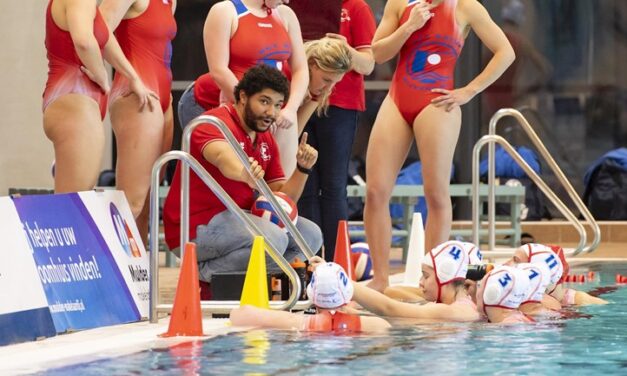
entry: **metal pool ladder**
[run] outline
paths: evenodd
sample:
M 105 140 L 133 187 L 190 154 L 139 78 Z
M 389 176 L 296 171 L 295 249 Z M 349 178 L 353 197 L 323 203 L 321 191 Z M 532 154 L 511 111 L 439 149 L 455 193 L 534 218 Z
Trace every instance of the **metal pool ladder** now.
M 190 167 L 213 192 L 226 207 L 230 211 L 236 216 L 253 236 L 263 236 L 261 231 L 196 159 L 189 154 L 191 135 L 194 129 L 201 124 L 209 124 L 218 128 L 221 132 L 249 173 L 251 173 L 249 161 L 247 156 L 224 122 L 213 116 L 202 115 L 192 120 L 184 130 L 182 141 L 182 151 L 171 151 L 164 154 L 154 163 L 151 178 L 150 207 L 150 237 L 149 241 L 150 255 L 150 322 L 155 324 L 158 320 L 158 312 L 171 312 L 173 304 L 164 304 L 159 302 L 159 262 L 158 245 L 159 223 L 159 196 L 160 172 L 164 165 L 172 160 L 181 160 L 181 243 L 180 247 L 181 258 L 185 257 L 184 252 L 184 245 L 189 239 L 189 179 Z M 279 310 L 288 310 L 293 308 L 304 309 L 312 305 L 310 301 L 297 301 L 303 287 L 295 271 L 271 242 L 265 239 L 266 251 L 288 277 L 292 286 L 291 293 L 287 301 L 270 301 L 271 308 Z M 302 236 L 283 209 L 278 203 L 264 179 L 256 179 L 255 183 L 260 192 L 267 198 L 305 256 L 310 259 L 314 254 Z M 201 301 L 201 308 L 203 312 L 214 313 L 227 313 L 239 306 L 239 301 Z
M 488 243 L 489 249 L 484 253 L 490 256 L 511 256 L 512 250 L 496 250 L 495 245 L 495 143 L 500 144 L 507 153 L 512 157 L 531 179 L 567 219 L 576 228 L 580 238 L 578 245 L 575 249 L 565 250 L 567 256 L 575 256 L 583 252 L 590 253 L 598 247 L 601 237 L 600 229 L 596 221 L 575 190 L 546 148 L 525 117 L 517 109 L 505 108 L 496 112 L 492 117 L 489 124 L 489 133 L 478 140 L 473 149 L 472 168 L 472 196 L 473 242 L 479 245 L 479 229 L 481 224 L 479 206 L 479 175 L 480 155 L 482 147 L 488 143 Z M 510 143 L 500 136 L 496 135 L 496 127 L 499 120 L 509 116 L 515 118 L 522 127 L 579 210 L 588 225 L 592 227 L 593 239 L 589 245 L 586 244 L 587 235 L 584 225 L 531 167 L 526 162 Z

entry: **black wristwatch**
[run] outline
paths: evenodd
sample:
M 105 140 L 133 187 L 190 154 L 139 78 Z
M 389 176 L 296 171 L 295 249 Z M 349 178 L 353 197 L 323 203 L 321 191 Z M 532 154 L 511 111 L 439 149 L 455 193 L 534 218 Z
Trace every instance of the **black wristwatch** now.
M 303 167 L 299 164 L 297 162 L 297 168 L 300 172 L 304 174 L 309 175 L 311 174 L 312 170 L 311 168 L 307 168 Z

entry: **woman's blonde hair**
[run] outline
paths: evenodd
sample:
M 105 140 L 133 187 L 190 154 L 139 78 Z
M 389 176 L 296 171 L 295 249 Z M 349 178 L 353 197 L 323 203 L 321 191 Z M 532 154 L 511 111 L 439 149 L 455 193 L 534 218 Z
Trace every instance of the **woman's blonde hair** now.
M 305 43 L 305 50 L 309 67 L 315 64 L 319 69 L 329 73 L 344 74 L 352 69 L 352 59 L 350 50 L 343 41 L 333 38 L 325 37 L 321 39 L 309 41 Z M 328 102 L 331 90 L 325 93 L 318 100 L 317 115 L 325 114 L 328 107 Z

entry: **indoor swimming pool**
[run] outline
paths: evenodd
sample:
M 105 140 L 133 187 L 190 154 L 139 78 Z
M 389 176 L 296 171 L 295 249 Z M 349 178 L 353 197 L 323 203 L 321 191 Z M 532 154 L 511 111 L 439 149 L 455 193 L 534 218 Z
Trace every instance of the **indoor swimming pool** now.
M 594 264 L 588 269 L 596 272 L 596 280 L 585 283 L 570 284 L 574 288 L 587 291 L 597 290 L 611 304 L 566 310 L 562 319 L 541 320 L 537 323 L 505 326 L 485 323 L 463 324 L 413 324 L 396 321 L 394 329 L 383 334 L 351 336 L 338 336 L 270 330 L 254 330 L 224 335 L 204 341 L 192 341 L 163 348 L 156 348 L 126 356 L 48 370 L 45 375 L 78 374 L 82 375 L 141 374 L 187 375 L 200 374 L 356 374 L 420 374 L 423 370 L 433 374 L 481 375 L 490 374 L 536 374 L 549 375 L 566 373 L 570 375 L 589 374 L 592 368 L 596 374 L 627 374 L 627 285 L 615 285 L 616 273 L 627 274 L 627 264 Z

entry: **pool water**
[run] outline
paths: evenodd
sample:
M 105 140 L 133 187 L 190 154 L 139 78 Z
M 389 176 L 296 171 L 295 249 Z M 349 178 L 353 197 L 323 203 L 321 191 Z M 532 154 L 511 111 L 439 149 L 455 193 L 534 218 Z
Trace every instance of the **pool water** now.
M 614 286 L 615 273 L 627 274 L 627 265 L 606 265 L 600 268 L 600 280 L 583 284 L 571 284 L 574 288 L 585 291 L 596 290 L 604 291 L 603 298 L 612 303 L 608 305 L 584 307 L 567 312 L 569 318 L 546 320 L 534 324 L 503 326 L 484 323 L 462 324 L 425 324 L 397 327 L 382 335 L 340 336 L 313 334 L 271 330 L 256 330 L 231 334 L 204 341 L 192 341 L 167 348 L 155 349 L 123 357 L 104 360 L 50 370 L 44 373 L 51 375 L 102 375 L 157 374 L 161 375 L 228 374 L 277 374 L 335 375 L 339 374 L 414 375 L 419 374 L 484 375 L 488 374 L 503 375 L 519 374 L 542 375 L 590 375 L 591 371 L 607 375 L 627 375 L 627 286 Z

